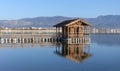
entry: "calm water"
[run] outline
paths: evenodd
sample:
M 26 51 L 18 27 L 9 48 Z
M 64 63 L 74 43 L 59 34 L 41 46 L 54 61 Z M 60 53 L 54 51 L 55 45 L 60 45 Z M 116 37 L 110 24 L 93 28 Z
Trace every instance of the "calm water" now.
M 80 49 L 84 48 L 85 47 L 86 53 L 81 51 L 86 56 L 82 56 L 80 59 L 76 56 L 78 55 L 71 54 L 70 56 L 67 56 L 67 50 L 63 51 L 65 50 L 62 50 L 63 46 L 65 49 L 70 46 L 70 45 L 64 44 L 54 44 L 50 43 L 38 44 L 1 44 L 0 53 L 0 71 L 120 71 L 120 35 L 92 35 L 91 39 L 91 43 L 90 46 L 86 47 L 83 45 L 80 45 Z M 74 49 L 74 47 L 76 47 L 75 45 L 71 45 Z M 55 51 L 58 50 L 58 52 Z M 55 48 L 58 47 L 60 48 Z M 88 57 L 87 55 L 88 53 Z M 79 56 L 81 56 L 80 54 Z

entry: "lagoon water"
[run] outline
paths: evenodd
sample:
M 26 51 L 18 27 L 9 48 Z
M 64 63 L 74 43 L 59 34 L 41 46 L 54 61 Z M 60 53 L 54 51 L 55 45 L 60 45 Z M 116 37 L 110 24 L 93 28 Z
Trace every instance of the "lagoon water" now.
M 63 47 L 63 45 L 61 44 L 57 45 L 57 44 L 50 43 L 32 44 L 0 44 L 0 71 L 120 71 L 120 35 L 92 35 L 91 38 L 90 51 L 89 50 L 90 56 L 86 58 L 84 57 L 83 56 L 84 60 L 81 60 L 83 59 L 77 61 L 73 59 L 69 58 L 67 58 L 64 54 L 63 56 L 56 53 L 56 47 Z

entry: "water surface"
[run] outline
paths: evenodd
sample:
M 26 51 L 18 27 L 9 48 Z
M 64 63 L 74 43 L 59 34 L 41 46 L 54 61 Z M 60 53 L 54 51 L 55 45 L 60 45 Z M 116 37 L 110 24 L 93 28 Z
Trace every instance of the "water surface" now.
M 89 57 L 84 56 L 80 54 L 79 53 L 79 58 L 76 52 L 76 54 L 71 54 L 70 53 L 68 58 L 67 47 L 70 47 L 66 44 L 61 44 L 45 43 L 44 45 L 40 44 L 1 44 L 0 53 L 0 71 L 120 71 L 120 55 L 119 57 L 120 51 L 120 43 L 119 45 L 120 40 L 120 36 L 118 35 L 92 35 L 91 38 L 91 42 L 90 46 L 86 46 L 86 48 L 84 45 L 80 45 L 80 48 L 78 49 L 81 49 L 85 47 L 85 52 L 79 51 L 80 52 L 85 54 L 89 54 Z M 70 45 L 74 48 L 78 47 L 78 44 L 77 46 L 73 45 Z M 56 50 L 60 50 L 60 54 L 56 53 Z M 62 50 L 63 47 L 65 51 Z M 71 59 L 70 57 L 71 55 Z

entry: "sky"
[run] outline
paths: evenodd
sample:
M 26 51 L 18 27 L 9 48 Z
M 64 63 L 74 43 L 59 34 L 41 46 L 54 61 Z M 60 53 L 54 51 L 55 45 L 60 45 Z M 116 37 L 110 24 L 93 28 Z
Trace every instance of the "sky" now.
M 31 17 L 30 18 L 42 16 L 48 17 L 46 16 L 61 16 L 74 17 L 91 18 L 92 18 L 103 15 L 120 15 L 120 0 L 0 0 L 0 18 L 1 20 L 10 19 L 18 19 Z

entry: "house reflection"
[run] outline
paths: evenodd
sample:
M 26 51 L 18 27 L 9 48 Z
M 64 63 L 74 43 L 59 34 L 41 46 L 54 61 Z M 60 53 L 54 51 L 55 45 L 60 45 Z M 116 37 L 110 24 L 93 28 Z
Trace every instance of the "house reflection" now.
M 56 47 L 56 54 L 57 54 L 71 60 L 76 62 L 79 63 L 90 57 L 91 57 L 90 49 L 90 45 L 80 44 L 70 44 L 64 43 L 63 42 L 62 47 Z

